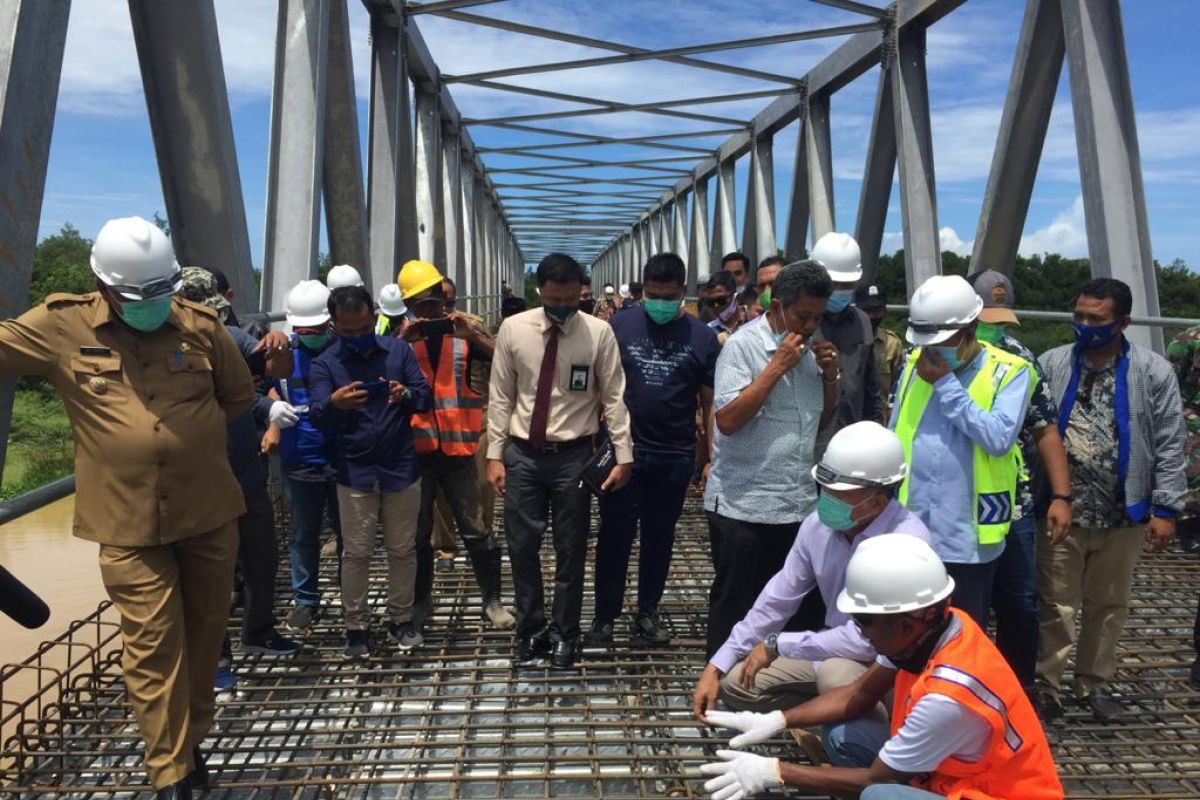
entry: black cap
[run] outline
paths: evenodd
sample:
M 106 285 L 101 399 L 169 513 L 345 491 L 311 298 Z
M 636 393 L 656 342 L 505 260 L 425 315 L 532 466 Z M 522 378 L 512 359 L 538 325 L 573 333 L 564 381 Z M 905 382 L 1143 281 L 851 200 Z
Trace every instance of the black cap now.
M 855 304 L 859 309 L 881 308 L 886 306 L 887 300 L 886 294 L 882 288 L 875 284 L 859 286 L 855 292 Z

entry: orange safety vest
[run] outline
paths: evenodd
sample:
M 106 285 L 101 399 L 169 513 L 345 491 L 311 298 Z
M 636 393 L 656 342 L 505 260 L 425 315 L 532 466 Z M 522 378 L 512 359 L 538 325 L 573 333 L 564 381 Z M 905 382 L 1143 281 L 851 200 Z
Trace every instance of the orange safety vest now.
M 433 406 L 431 411 L 413 414 L 411 420 L 415 450 L 421 454 L 431 454 L 439 451 L 449 456 L 474 456 L 477 452 L 483 424 L 483 397 L 470 386 L 468 368 L 469 344 L 462 338 L 446 336 L 443 340 L 436 374 L 432 368 L 425 341 L 417 341 L 412 345 L 423 376 L 433 389 Z
M 913 781 L 913 785 L 952 800 L 1062 800 L 1065 796 L 1042 725 L 1018 680 L 994 644 L 965 612 L 951 609 L 961 624 L 961 632 L 933 654 L 921 675 L 899 670 L 895 681 L 891 731 L 894 736 L 915 704 L 929 692 L 950 698 L 976 713 L 990 724 L 992 734 L 986 754 L 977 764 L 947 757 L 929 776 Z

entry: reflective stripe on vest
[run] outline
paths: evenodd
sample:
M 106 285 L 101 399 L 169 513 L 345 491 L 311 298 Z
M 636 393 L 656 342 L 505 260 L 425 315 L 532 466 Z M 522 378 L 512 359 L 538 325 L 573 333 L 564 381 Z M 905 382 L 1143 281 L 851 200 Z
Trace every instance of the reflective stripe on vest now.
M 432 369 L 426 343 L 420 340 L 412 345 L 421 371 L 433 389 L 433 407 L 431 411 L 412 415 L 411 423 L 414 439 L 414 446 L 418 453 L 429 454 L 440 451 L 449 456 L 472 456 L 476 454 L 482 433 L 484 399 L 470 387 L 468 369 L 469 345 L 463 338 L 443 337 L 437 372 Z
M 980 544 L 995 544 L 1003 541 L 1010 527 L 1016 502 L 1016 486 L 1024 465 L 1019 442 L 1002 456 L 993 456 L 976 442 L 973 446 L 973 487 L 977 537 Z M 998 392 L 1020 374 L 1023 366 L 1030 372 L 1029 394 L 1030 398 L 1038 381 L 1035 373 L 1023 359 L 982 342 L 985 360 L 967 388 L 969 398 L 984 410 L 990 411 Z M 923 351 L 918 347 L 908 358 L 902 385 L 898 389 L 896 402 L 900 406 L 895 431 L 903 446 L 911 475 L 912 445 L 923 414 L 933 393 L 933 385 L 921 379 L 914 379 L 917 361 Z M 909 481 L 907 477 L 900 487 L 899 498 L 901 504 L 907 504 Z
M 901 670 L 896 673 L 890 731 L 894 737 L 913 709 L 927 694 L 949 699 L 972 712 L 987 724 L 990 733 L 986 749 L 979 761 L 965 761 L 949 755 L 928 774 L 913 781 L 913 785 L 950 800 L 1063 800 L 1064 794 L 1046 736 L 1028 697 L 997 647 L 967 614 L 954 608 L 951 612 L 960 629 L 934 652 L 920 675 Z

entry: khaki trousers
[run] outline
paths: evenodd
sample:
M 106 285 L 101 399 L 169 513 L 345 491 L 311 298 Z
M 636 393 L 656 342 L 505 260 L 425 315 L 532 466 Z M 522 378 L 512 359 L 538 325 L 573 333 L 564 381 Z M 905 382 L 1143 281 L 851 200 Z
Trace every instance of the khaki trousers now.
M 1144 526 L 1109 529 L 1072 527 L 1065 540 L 1058 545 L 1051 545 L 1044 526 L 1040 525 L 1036 544 L 1038 573 L 1040 642 L 1037 674 L 1038 684 L 1056 694 L 1061 690 L 1062 679 L 1071 649 L 1076 642 L 1076 620 L 1081 616 L 1073 688 L 1078 696 L 1085 697 L 1096 687 L 1107 683 L 1115 674 L 1115 650 L 1126 621 L 1133 574 L 1143 548 Z
M 803 703 L 818 695 L 853 683 L 866 673 L 870 665 L 843 658 L 835 658 L 816 663 L 809 661 L 779 657 L 755 675 L 754 687 L 747 689 L 740 684 L 744 661 L 739 661 L 720 681 L 720 697 L 733 709 L 761 712 L 787 709 Z M 887 722 L 887 711 L 880 703 L 875 710 L 864 718 Z
M 337 490 L 341 521 L 343 545 L 341 587 L 346 630 L 368 630 L 370 617 L 367 601 L 369 569 L 375 545 L 376 534 L 381 521 L 388 568 L 388 617 L 392 623 L 408 623 L 412 618 L 416 571 L 416 532 L 422 485 L 419 480 L 399 492 L 361 491 L 339 484 Z
M 128 695 L 145 745 L 145 762 L 151 785 L 158 789 L 182 780 L 193 769 L 192 750 L 203 741 L 211 726 L 215 708 L 213 682 L 229 615 L 229 601 L 238 547 L 238 527 L 235 519 L 219 529 L 166 545 L 148 547 L 100 546 L 99 563 L 106 592 L 120 615 L 123 644 L 122 666 Z
M 432 535 L 432 546 L 440 558 L 444 555 L 452 556 L 458 552 L 458 539 L 455 533 L 454 513 L 443 490 L 439 487 L 437 491 L 434 515 L 434 525 Z M 482 501 L 483 530 L 487 533 L 494 532 L 494 505 L 491 487 L 487 480 L 486 434 L 474 458 L 479 485 L 479 496 Z

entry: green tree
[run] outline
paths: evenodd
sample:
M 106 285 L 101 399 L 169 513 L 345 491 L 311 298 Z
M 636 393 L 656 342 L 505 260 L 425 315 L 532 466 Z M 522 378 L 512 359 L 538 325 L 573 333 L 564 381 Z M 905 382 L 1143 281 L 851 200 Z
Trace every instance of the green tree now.
M 48 295 L 59 292 L 84 293 L 94 289 L 96 280 L 90 268 L 90 254 L 92 241 L 81 236 L 78 230 L 69 223 L 65 223 L 58 233 L 42 240 L 35 249 L 29 303 L 33 307 L 43 302 Z

